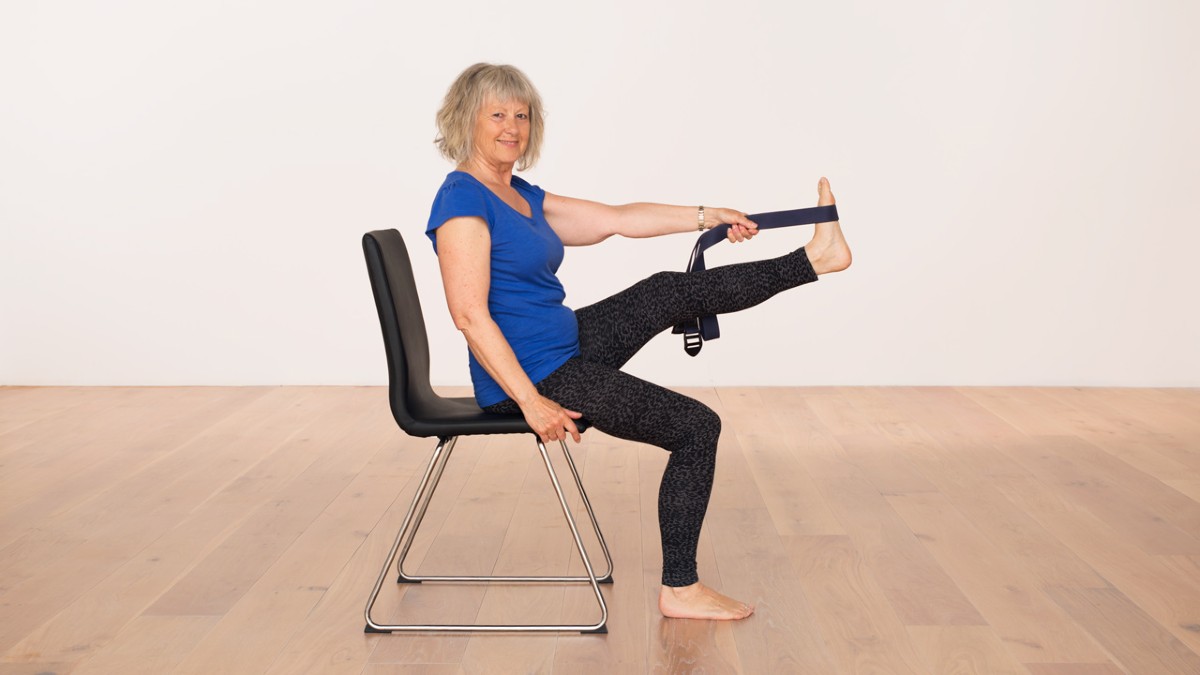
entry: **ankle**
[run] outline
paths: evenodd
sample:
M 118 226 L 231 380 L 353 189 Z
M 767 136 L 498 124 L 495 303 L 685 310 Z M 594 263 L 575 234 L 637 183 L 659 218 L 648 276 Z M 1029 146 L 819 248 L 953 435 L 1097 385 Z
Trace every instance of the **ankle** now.
M 831 245 L 825 246 L 820 245 L 815 242 L 810 242 L 804 249 L 814 272 L 819 276 L 831 273 L 843 271 L 851 265 L 851 256 L 848 248 L 844 246 Z
M 803 248 L 807 257 L 808 261 L 814 272 L 818 275 L 829 273 L 827 257 L 824 254 L 824 249 L 811 242 Z
M 666 593 L 678 598 L 687 598 L 699 594 L 702 589 L 700 582 L 696 582 L 686 586 L 662 586 L 663 593 Z

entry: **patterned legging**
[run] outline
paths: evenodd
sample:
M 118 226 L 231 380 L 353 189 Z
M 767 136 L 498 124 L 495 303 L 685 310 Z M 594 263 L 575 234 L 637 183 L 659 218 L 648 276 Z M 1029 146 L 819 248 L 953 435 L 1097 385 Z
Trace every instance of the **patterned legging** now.
M 596 428 L 615 437 L 651 444 L 671 453 L 659 488 L 658 511 L 663 559 L 663 585 L 678 587 L 697 583 L 696 558 L 698 539 L 711 492 L 721 420 L 713 410 L 696 400 L 622 372 L 620 368 L 655 335 L 680 322 L 705 315 L 735 312 L 758 304 L 780 292 L 818 279 L 803 248 L 778 258 L 719 267 L 699 272 L 659 272 L 604 300 L 577 311 L 581 352 L 535 385 L 540 394 L 566 408 L 580 412 Z M 485 407 L 489 412 L 520 412 L 512 400 Z

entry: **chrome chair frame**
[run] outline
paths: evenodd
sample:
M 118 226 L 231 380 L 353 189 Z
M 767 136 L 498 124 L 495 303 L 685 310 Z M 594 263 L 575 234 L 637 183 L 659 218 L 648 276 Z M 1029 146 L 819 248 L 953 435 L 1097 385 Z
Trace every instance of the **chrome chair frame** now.
M 603 575 L 596 575 L 546 448 L 535 434 L 535 441 L 586 570 L 587 576 L 419 575 L 405 573 L 403 565 L 457 441 L 457 436 L 440 438 L 388 556 L 378 577 L 364 612 L 366 623 L 365 633 L 435 631 L 464 632 L 558 632 L 607 633 L 608 610 L 598 584 L 612 584 L 612 561 L 610 552 L 600 529 L 574 461 L 565 441 L 560 444 L 605 558 L 607 570 Z M 374 621 L 371 612 L 394 559 L 398 576 L 397 583 L 450 582 L 564 583 L 571 582 L 589 582 L 601 611 L 601 619 L 593 624 L 523 624 L 501 625 L 465 624 L 381 624 Z

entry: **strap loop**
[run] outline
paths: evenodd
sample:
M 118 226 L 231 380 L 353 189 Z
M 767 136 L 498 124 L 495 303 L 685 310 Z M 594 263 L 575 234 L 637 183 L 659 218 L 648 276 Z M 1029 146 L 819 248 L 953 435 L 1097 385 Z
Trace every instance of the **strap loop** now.
M 759 230 L 835 221 L 839 220 L 836 205 L 809 208 L 749 215 L 748 218 L 757 224 Z M 720 337 L 719 326 L 715 315 L 708 315 L 680 323 L 671 330 L 673 334 L 683 334 L 685 352 L 690 356 L 696 356 L 700 351 L 705 340 L 712 340 Z M 725 239 L 730 226 L 726 223 L 710 229 L 700 236 L 692 251 L 687 269 L 688 272 L 696 272 L 705 270 L 704 251 L 719 242 Z

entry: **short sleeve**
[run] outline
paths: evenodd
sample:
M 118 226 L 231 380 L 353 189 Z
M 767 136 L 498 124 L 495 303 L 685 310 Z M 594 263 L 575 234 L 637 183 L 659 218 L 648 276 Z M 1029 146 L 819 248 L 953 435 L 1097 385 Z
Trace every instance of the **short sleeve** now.
M 483 191 L 484 187 L 465 180 L 451 180 L 443 184 L 434 200 L 426 231 L 436 251 L 436 229 L 450 219 L 458 217 L 473 216 L 483 218 L 488 224 L 489 230 L 492 226 L 493 216 L 490 204 Z

